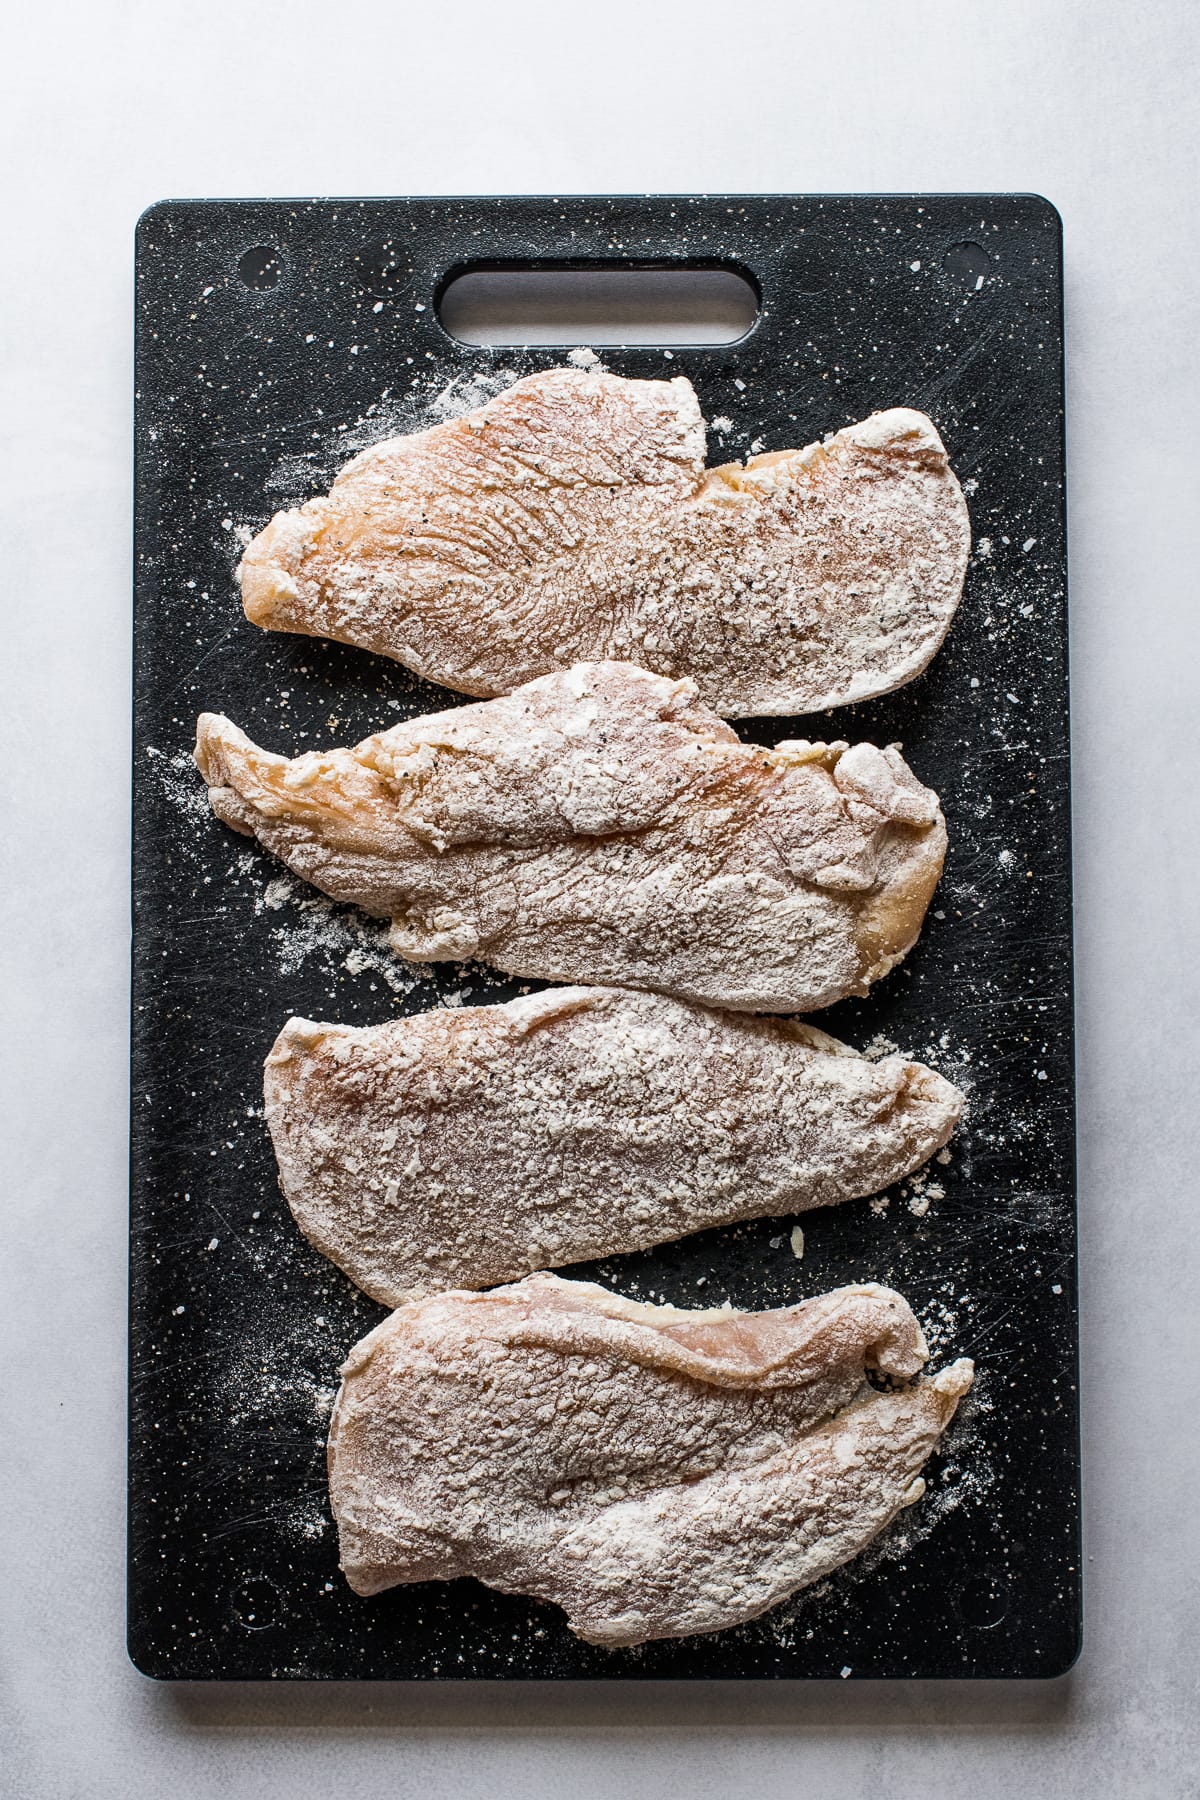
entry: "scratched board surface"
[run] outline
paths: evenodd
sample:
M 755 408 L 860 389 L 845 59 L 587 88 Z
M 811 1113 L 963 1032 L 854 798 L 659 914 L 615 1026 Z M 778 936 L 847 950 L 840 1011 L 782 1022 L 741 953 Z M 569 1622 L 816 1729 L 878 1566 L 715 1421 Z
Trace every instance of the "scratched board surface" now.
M 167 202 L 145 215 L 138 232 L 133 1104 L 129 1645 L 139 1669 L 174 1678 L 1040 1676 L 1062 1672 L 1077 1653 L 1080 1624 L 1069 793 L 1059 219 L 1034 196 Z M 804 1214 L 804 1257 L 793 1255 L 790 1219 L 765 1219 L 569 1271 L 642 1299 L 765 1309 L 864 1279 L 894 1284 L 922 1317 L 936 1368 L 963 1353 L 977 1359 L 978 1382 L 929 1470 L 929 1491 L 864 1557 L 756 1622 L 715 1635 L 610 1652 L 575 1641 L 557 1610 L 460 1581 L 355 1598 L 340 1575 L 324 1483 L 324 1440 L 340 1361 L 383 1314 L 299 1236 L 280 1194 L 261 1108 L 261 1059 L 289 1013 L 363 1024 L 441 1004 L 488 1003 L 528 989 L 469 963 L 416 971 L 389 956 L 378 923 L 326 902 L 210 815 L 190 754 L 198 711 L 225 711 L 263 745 L 289 754 L 362 736 L 457 699 L 380 658 L 315 639 L 262 633 L 243 619 L 233 573 L 243 545 L 274 511 L 325 490 L 340 464 L 362 446 L 467 410 L 519 375 L 564 362 L 564 350 L 468 348 L 442 331 L 435 306 L 446 273 L 473 261 L 628 259 L 729 264 L 753 274 L 763 305 L 751 335 L 726 348 L 603 349 L 604 364 L 624 376 L 691 378 L 710 424 L 710 461 L 803 444 L 885 405 L 914 405 L 932 414 L 969 498 L 975 545 L 958 620 L 929 672 L 893 696 L 818 717 L 753 721 L 738 729 L 761 744 L 796 735 L 894 742 L 942 798 L 951 833 L 946 872 L 917 948 L 870 996 L 821 1014 L 821 1026 L 874 1053 L 899 1045 L 965 1086 L 971 1111 L 944 1160 L 878 1198 Z

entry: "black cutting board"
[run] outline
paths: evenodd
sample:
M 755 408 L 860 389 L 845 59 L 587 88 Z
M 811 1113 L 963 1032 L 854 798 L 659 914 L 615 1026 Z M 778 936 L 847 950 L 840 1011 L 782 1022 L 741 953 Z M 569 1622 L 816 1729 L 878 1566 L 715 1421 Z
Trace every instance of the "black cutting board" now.
M 1029 196 L 746 197 L 169 202 L 150 210 L 138 230 L 129 1645 L 140 1670 L 172 1678 L 1037 1676 L 1061 1673 L 1076 1655 L 1080 1632 L 1068 698 L 1065 570 L 1060 223 L 1051 205 Z M 188 757 L 199 710 L 224 710 L 266 747 L 288 752 L 344 741 L 458 699 L 375 656 L 316 640 L 263 633 L 243 620 L 233 573 L 243 540 L 276 510 L 319 492 L 354 449 L 478 401 L 517 375 L 564 362 L 563 349 L 472 349 L 442 331 L 435 306 L 446 273 L 469 263 L 623 259 L 735 265 L 757 281 L 762 315 L 750 336 L 726 348 L 604 349 L 607 367 L 633 377 L 689 376 L 710 422 L 710 461 L 803 444 L 883 406 L 912 405 L 932 414 L 969 496 L 975 544 L 961 611 L 931 671 L 893 696 L 813 719 L 752 721 L 743 733 L 758 743 L 800 735 L 899 741 L 917 774 L 941 793 L 951 832 L 947 870 L 918 947 L 867 999 L 831 1008 L 818 1022 L 859 1046 L 886 1041 L 925 1058 L 970 1089 L 971 1115 L 925 1186 L 804 1215 L 804 1259 L 792 1255 L 789 1220 L 763 1220 L 572 1271 L 639 1298 L 763 1309 L 868 1278 L 896 1285 L 923 1318 L 937 1367 L 961 1353 L 977 1358 L 979 1381 L 929 1474 L 929 1495 L 860 1560 L 757 1622 L 716 1635 L 609 1653 L 574 1640 L 558 1611 L 459 1581 L 355 1598 L 340 1576 L 324 1481 L 324 1433 L 340 1360 L 382 1314 L 299 1236 L 281 1199 L 261 1110 L 261 1059 L 289 1013 L 363 1024 L 443 1002 L 502 1000 L 518 987 L 475 966 L 441 965 L 416 982 L 387 956 L 374 923 L 307 893 L 261 850 L 212 819 Z

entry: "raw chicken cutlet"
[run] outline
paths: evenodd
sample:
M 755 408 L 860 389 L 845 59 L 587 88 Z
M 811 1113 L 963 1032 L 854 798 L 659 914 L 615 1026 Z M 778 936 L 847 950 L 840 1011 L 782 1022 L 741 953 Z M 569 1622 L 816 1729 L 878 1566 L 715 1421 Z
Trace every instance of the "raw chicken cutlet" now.
M 947 1141 L 963 1109 L 961 1092 L 932 1070 L 896 1055 L 873 1063 L 806 1024 L 709 1011 L 654 994 L 599 988 L 554 988 L 501 1005 L 427 1012 L 364 1028 L 289 1020 L 265 1063 L 265 1109 L 287 1202 L 304 1234 L 371 1297 L 390 1306 L 434 1288 L 494 1286 L 537 1269 L 638 1249 L 735 1220 L 800 1211 L 875 1192 L 917 1168 Z
M 226 718 L 201 715 L 195 755 L 218 817 L 265 846 L 324 893 L 391 921 L 390 942 L 400 955 L 419 962 L 475 958 L 517 976 L 646 988 L 736 1010 L 798 1013 L 868 991 L 914 944 L 943 863 L 947 833 L 936 796 L 917 781 L 896 748 L 783 742 L 770 750 L 747 744 L 698 701 L 694 683 L 657 677 L 625 664 L 601 663 L 545 677 L 504 698 L 404 722 L 350 749 L 306 753 L 292 761 L 259 749 Z
M 395 658 L 433 681 L 470 694 L 493 697 L 574 662 L 627 659 L 666 676 L 693 676 L 705 701 L 725 717 L 813 712 L 892 691 L 925 670 L 944 638 L 960 599 L 971 542 L 967 505 L 930 419 L 905 407 L 880 412 L 802 450 L 783 449 L 707 470 L 704 420 L 688 380 L 648 381 L 558 368 L 520 381 L 473 413 L 362 451 L 339 475 L 329 496 L 277 515 L 249 546 L 239 570 L 245 614 L 260 627 L 329 637 Z
M 770 1312 L 691 1311 L 636 1303 L 595 1286 L 537 1274 L 486 1295 L 454 1292 L 413 1302 L 396 1311 L 350 1351 L 328 1438 L 330 1489 L 344 1571 L 354 1591 L 368 1596 L 398 1584 L 473 1576 L 495 1588 L 553 1602 L 583 1640 L 610 1647 L 718 1630 L 752 1619 L 856 1556 L 925 1489 L 920 1472 L 972 1380 L 972 1363 L 959 1361 L 931 1379 L 885 1392 L 867 1384 L 867 1371 L 908 1383 L 928 1357 L 918 1322 L 900 1295 L 876 1285 L 843 1288 L 797 1306 Z

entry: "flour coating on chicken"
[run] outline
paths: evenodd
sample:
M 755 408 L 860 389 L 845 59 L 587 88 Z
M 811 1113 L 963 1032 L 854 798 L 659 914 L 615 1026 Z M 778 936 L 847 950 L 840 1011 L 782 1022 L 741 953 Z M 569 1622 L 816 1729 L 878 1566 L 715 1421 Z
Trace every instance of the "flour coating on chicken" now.
M 961 595 L 971 538 L 965 502 L 936 429 L 925 415 L 902 407 L 878 413 L 802 450 L 783 449 L 717 468 L 705 468 L 705 426 L 688 380 L 648 381 L 559 368 L 523 379 L 469 415 L 364 450 L 342 470 L 328 496 L 276 516 L 247 549 L 240 572 L 246 616 L 262 627 L 330 637 L 396 658 L 431 680 L 470 694 L 496 695 L 576 661 L 628 660 L 667 676 L 692 676 L 706 702 L 724 716 L 808 713 L 891 691 L 924 670 L 945 636 Z
M 972 1381 L 972 1364 L 960 1360 L 932 1379 L 884 1392 L 867 1385 L 867 1371 L 909 1383 L 928 1355 L 919 1326 L 902 1297 L 877 1285 L 844 1288 L 790 1308 L 761 1313 L 692 1312 L 631 1302 L 596 1286 L 536 1274 L 491 1294 L 448 1293 L 402 1306 L 353 1349 L 344 1367 L 329 1438 L 330 1490 L 344 1572 L 356 1593 L 370 1595 L 397 1584 L 469 1577 L 563 1607 L 571 1630 L 592 1643 L 613 1647 L 723 1629 L 755 1617 L 859 1554 L 925 1487 L 919 1473 Z
M 513 975 L 651 989 L 734 1010 L 797 1013 L 868 991 L 914 944 L 943 862 L 947 834 L 936 796 L 917 781 L 896 748 L 787 741 L 770 750 L 747 744 L 698 700 L 693 682 L 660 678 L 626 664 L 604 662 L 541 678 L 510 696 L 404 722 L 350 749 L 306 753 L 292 761 L 261 750 L 225 718 L 205 713 L 199 721 L 196 757 L 217 816 L 260 842 L 327 894 L 391 921 L 391 944 L 416 961 L 477 958 Z
M 962 1094 L 934 1071 L 897 1055 L 873 1063 L 806 1025 L 706 1010 L 655 994 L 602 988 L 555 988 L 501 1005 L 431 1011 L 364 1028 L 289 1020 L 266 1061 L 263 1096 L 284 1193 L 304 1234 L 373 1298 L 391 1306 L 431 1288 L 491 1286 L 542 1268 L 639 1249 L 734 1220 L 797 1212 L 874 1192 L 916 1169 L 946 1142 L 962 1111 Z

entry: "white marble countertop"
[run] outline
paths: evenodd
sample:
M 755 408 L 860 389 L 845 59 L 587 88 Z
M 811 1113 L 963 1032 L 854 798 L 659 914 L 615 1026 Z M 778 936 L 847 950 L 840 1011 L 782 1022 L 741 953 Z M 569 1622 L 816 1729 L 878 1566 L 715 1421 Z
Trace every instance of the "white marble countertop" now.
M 0 1536 L 0 1793 L 22 1800 L 211 1800 L 360 1796 L 740 1795 L 905 1800 L 916 1791 L 1105 1799 L 1197 1794 L 1195 1506 L 1198 1432 L 1188 1398 L 1200 1253 L 1195 1225 L 1197 998 L 1193 951 L 1200 863 L 1200 784 L 1194 770 L 1199 616 L 1196 573 L 1197 11 L 1182 0 L 1136 10 L 1069 0 L 943 0 L 644 5 L 391 8 L 373 3 L 90 7 L 68 1 L 24 9 L 8 26 L 2 81 L 8 188 L 0 336 L 6 623 L 3 687 L 4 1252 L 1 1314 L 5 1527 Z M 1072 1676 L 1047 1685 L 977 1686 L 166 1689 L 137 1676 L 123 1655 L 123 1531 L 132 230 L 142 206 L 170 194 L 883 190 L 1040 190 L 1066 222 L 1077 887 L 1087 1618 L 1084 1656 Z

